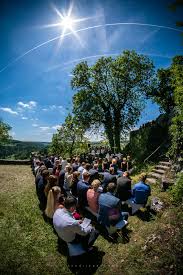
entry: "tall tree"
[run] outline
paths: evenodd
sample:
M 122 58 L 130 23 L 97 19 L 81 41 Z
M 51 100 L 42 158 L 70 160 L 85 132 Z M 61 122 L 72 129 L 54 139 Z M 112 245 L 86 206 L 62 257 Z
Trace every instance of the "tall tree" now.
M 172 76 L 171 69 L 169 68 L 165 69 L 159 69 L 157 72 L 157 78 L 156 85 L 154 85 L 154 89 L 153 89 L 148 93 L 147 94 L 151 99 L 159 105 L 161 113 L 162 112 L 169 113 L 174 109 L 175 105 L 173 97 L 174 89 L 172 85 Z
M 174 112 L 174 116 L 172 120 L 172 124 L 170 128 L 170 131 L 172 139 L 172 144 L 170 150 L 171 155 L 175 157 L 180 156 L 183 158 L 183 56 L 178 56 L 173 59 L 173 62 L 171 66 L 172 82 L 172 86 L 174 90 L 174 94 L 173 96 L 175 105 Z
M 65 122 L 64 122 L 59 130 L 57 130 L 57 133 L 53 135 L 52 142 L 50 147 L 50 151 L 52 154 L 56 154 L 64 156 L 71 156 L 76 153 L 80 153 L 87 149 L 87 141 L 85 137 L 84 136 L 84 131 L 79 125 L 74 117 L 70 114 L 66 117 Z
M 149 93 L 150 97 L 159 104 L 161 110 L 166 113 L 170 116 L 170 123 L 171 125 L 170 130 L 171 140 L 171 144 L 170 152 L 171 156 L 176 158 L 176 156 L 183 153 L 181 149 L 183 145 L 182 141 L 183 139 L 183 56 L 175 56 L 172 61 L 172 63 L 169 68 L 165 69 L 159 69 L 157 75 L 158 81 L 155 89 Z
M 138 120 L 144 105 L 145 94 L 151 89 L 153 81 L 154 71 L 154 66 L 147 56 L 137 54 L 135 51 L 125 51 L 115 59 L 102 57 L 93 66 L 89 67 L 86 61 L 78 64 L 73 71 L 73 78 L 71 81 L 71 86 L 77 92 L 73 98 L 73 112 L 85 129 L 94 125 L 99 127 L 99 126 L 103 125 L 112 151 L 115 146 L 118 152 L 120 150 L 120 136 L 132 127 Z
M 11 138 L 9 134 L 9 132 L 11 129 L 11 128 L 8 124 L 4 123 L 1 119 L 0 122 L 0 144 L 2 144 L 7 143 L 10 139 Z

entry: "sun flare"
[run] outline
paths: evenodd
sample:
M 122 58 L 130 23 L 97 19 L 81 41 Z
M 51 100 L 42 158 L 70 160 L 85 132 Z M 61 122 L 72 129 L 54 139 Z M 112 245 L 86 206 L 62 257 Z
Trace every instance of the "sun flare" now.
M 69 17 L 70 16 L 66 16 L 62 18 L 61 23 L 61 27 L 62 25 L 65 29 L 69 29 L 72 30 L 74 26 L 74 22 L 73 18 Z

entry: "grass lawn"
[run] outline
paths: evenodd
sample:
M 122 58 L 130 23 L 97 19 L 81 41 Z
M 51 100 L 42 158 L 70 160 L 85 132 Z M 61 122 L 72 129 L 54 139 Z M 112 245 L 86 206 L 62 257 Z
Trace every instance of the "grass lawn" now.
M 67 261 L 66 257 L 59 253 L 57 247 L 57 237 L 54 233 L 52 227 L 44 221 L 38 206 L 38 202 L 35 191 L 34 179 L 29 166 L 0 165 L 0 264 L 0 274 L 72 274 L 67 265 Z M 97 240 L 95 245 L 106 254 L 102 257 L 102 262 L 95 274 L 179 274 L 183 273 L 182 263 L 183 259 L 183 223 L 182 206 L 176 207 L 171 205 L 169 194 L 160 192 L 158 185 L 152 188 L 152 195 L 157 196 L 165 203 L 166 209 L 149 221 L 144 221 L 135 215 L 129 218 L 130 241 L 127 243 L 120 242 L 116 244 L 110 243 L 101 236 Z

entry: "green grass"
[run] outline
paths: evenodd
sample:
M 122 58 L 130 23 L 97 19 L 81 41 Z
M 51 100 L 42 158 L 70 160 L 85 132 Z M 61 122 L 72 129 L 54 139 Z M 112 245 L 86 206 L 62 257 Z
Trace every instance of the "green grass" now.
M 43 220 L 41 213 L 38 207 L 38 202 L 35 192 L 34 179 L 29 166 L 14 166 L 9 165 L 5 166 L 1 165 L 0 168 L 0 268 L 0 274 L 72 274 L 67 265 L 67 261 L 66 257 L 59 253 L 57 247 L 57 237 L 54 233 L 52 227 Z M 95 274 L 181 274 L 183 268 L 181 263 L 183 252 L 183 218 L 181 206 L 177 207 L 171 205 L 169 192 L 160 192 L 158 185 L 152 187 L 152 195 L 157 196 L 165 203 L 166 209 L 148 222 L 142 220 L 136 216 L 130 216 L 129 221 L 130 239 L 129 243 L 122 243 L 114 244 L 109 242 L 100 235 L 95 244 L 99 250 L 105 252 L 101 263 Z

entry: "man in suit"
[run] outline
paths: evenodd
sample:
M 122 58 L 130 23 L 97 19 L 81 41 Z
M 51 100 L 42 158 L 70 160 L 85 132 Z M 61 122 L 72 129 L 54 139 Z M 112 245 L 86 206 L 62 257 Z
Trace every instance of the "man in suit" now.
M 86 196 L 87 190 L 88 190 L 90 185 L 89 186 L 90 174 L 88 172 L 84 172 L 83 175 L 83 179 L 78 182 L 77 184 L 77 188 L 78 202 L 80 208 L 83 208 L 88 205 L 87 198 L 87 194 Z
M 122 176 L 117 179 L 117 190 L 116 195 L 121 201 L 125 201 L 131 197 L 131 180 L 129 174 L 129 172 L 125 171 Z

